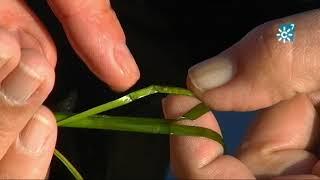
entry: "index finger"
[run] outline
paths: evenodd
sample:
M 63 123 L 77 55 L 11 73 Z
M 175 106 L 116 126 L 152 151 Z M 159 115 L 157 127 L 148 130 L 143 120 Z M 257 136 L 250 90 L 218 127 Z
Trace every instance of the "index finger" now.
M 231 156 L 223 155 L 223 149 L 221 145 L 214 141 L 207 139 L 195 137 L 170 137 L 170 157 L 173 169 L 178 177 L 184 179 L 232 179 L 236 178 L 243 179 L 254 179 L 254 177 L 245 165 L 235 158 Z M 170 96 L 163 101 L 163 107 L 166 118 L 174 119 L 182 115 L 200 102 L 196 98 L 181 96 Z M 194 121 L 181 121 L 177 122 L 187 125 L 207 127 L 221 134 L 219 126 L 215 118 L 211 112 L 210 112 Z
M 109 0 L 74 0 L 70 1 L 60 0 L 49 0 L 47 1 L 62 24 L 70 42 L 77 53 L 84 61 L 91 71 L 115 90 L 124 91 L 133 85 L 140 77 L 139 71 L 134 59 L 126 45 L 124 33 L 114 11 L 112 9 Z

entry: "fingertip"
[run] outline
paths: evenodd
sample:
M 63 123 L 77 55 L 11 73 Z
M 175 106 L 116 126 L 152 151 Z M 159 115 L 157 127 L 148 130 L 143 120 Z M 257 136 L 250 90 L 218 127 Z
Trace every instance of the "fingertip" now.
M 119 81 L 115 82 L 111 82 L 108 80 L 104 80 L 105 83 L 108 84 L 111 89 L 116 92 L 120 93 L 126 91 L 132 87 L 134 85 L 135 85 L 138 80 L 139 80 L 140 76 L 139 74 L 138 76 L 132 77 L 127 77 L 129 78 L 123 77 L 124 78 L 119 78 Z M 101 79 L 103 79 L 102 77 Z
M 191 67 L 188 71 L 189 84 L 191 84 L 193 88 L 197 91 L 201 93 L 203 93 L 209 90 L 222 86 L 231 80 L 234 76 L 236 72 L 237 68 L 235 61 L 236 59 L 232 58 L 232 48 L 230 48 L 219 54 L 218 55 L 205 60 Z
M 119 92 L 125 91 L 135 84 L 140 77 L 139 69 L 130 51 L 125 42 L 125 35 L 115 13 L 112 9 L 109 2 L 101 0 L 95 1 L 86 0 L 81 3 L 74 1 L 67 2 L 60 0 L 50 0 L 49 3 L 61 22 L 73 47 L 92 72 L 100 79 L 104 82 L 109 85 L 112 90 Z M 87 13 L 82 13 L 84 11 Z
M 96 50 L 99 55 L 93 56 L 89 56 L 84 60 L 93 73 L 94 73 L 103 81 L 110 86 L 111 89 L 118 92 L 122 92 L 128 89 L 134 85 L 138 81 L 140 77 L 140 72 L 137 64 L 136 63 L 134 58 L 126 44 L 122 42 L 114 42 L 106 41 L 106 43 L 103 43 L 104 50 L 100 49 Z
M 165 112 L 165 117 L 169 119 L 175 119 L 184 114 L 185 113 L 187 113 L 190 109 L 191 108 L 196 105 L 200 102 L 199 100 L 193 97 L 170 95 L 163 99 L 162 98 L 162 103 L 164 114 Z
M 194 85 L 190 78 L 190 77 L 189 73 L 187 76 L 186 83 L 188 89 L 192 91 L 195 95 L 196 96 L 199 98 L 201 98 L 203 96 L 203 92 L 196 87 Z
M 51 160 L 55 146 L 57 135 L 57 128 L 54 117 L 50 110 L 42 106 L 34 115 L 27 124 L 16 139 L 0 162 L 0 178 L 21 179 L 45 179 Z
M 310 11 L 302 14 L 276 20 L 265 23 L 255 28 L 230 48 L 216 56 L 198 64 L 189 70 L 187 83 L 189 88 L 203 101 L 213 109 L 225 111 L 250 111 L 264 108 L 275 104 L 282 100 L 290 99 L 298 93 L 308 93 L 319 89 L 319 84 L 313 79 L 318 79 L 318 75 L 314 69 L 318 69 L 318 61 L 316 57 L 319 53 L 318 48 L 317 37 L 309 36 L 310 32 L 317 28 L 318 24 L 314 22 L 314 17 L 320 15 L 315 11 Z M 276 35 L 281 31 L 280 27 L 288 23 L 293 23 L 298 28 L 292 32 L 295 38 L 289 41 L 280 41 Z
M 56 120 L 54 115 L 50 109 L 44 106 L 41 106 L 36 114 L 37 116 L 37 114 L 42 117 L 44 117 L 44 118 L 46 122 L 45 122 L 49 127 L 51 131 L 52 134 L 53 132 L 53 135 L 57 134 L 57 125 Z
M 105 83 L 109 85 L 111 89 L 117 92 L 123 92 L 127 90 L 137 83 L 136 82 L 140 79 L 140 72 L 138 67 L 134 59 L 133 59 L 131 53 L 130 55 L 118 57 L 117 61 L 118 61 L 119 66 L 109 67 L 109 70 L 99 71 L 98 77 L 100 77 Z M 94 72 L 97 69 L 93 69 Z M 106 59 L 106 61 L 110 61 L 108 60 Z
M 43 106 L 42 105 L 25 127 L 20 134 L 18 143 L 19 142 L 22 146 L 18 146 L 18 147 L 22 147 L 21 150 L 25 151 L 28 155 L 33 156 L 43 156 L 43 155 L 48 153 L 48 152 L 52 153 L 54 148 L 57 135 L 57 128 L 56 121 L 51 111 L 47 108 Z
M 110 68 L 114 68 L 115 74 L 109 74 L 105 77 L 106 81 L 106 83 L 110 84 L 113 90 L 122 92 L 128 89 L 132 86 L 139 80 L 140 76 L 140 72 L 135 60 L 132 54 L 126 44 L 121 43 L 114 46 L 113 57 L 112 57 L 117 64 L 116 68 L 115 66 Z M 117 76 L 117 72 L 120 79 L 121 77 L 121 80 L 113 82 L 112 76 Z M 111 58 L 109 61 L 113 61 Z M 109 77 L 107 76 L 111 76 L 111 78 Z
M 196 137 L 172 136 L 170 139 L 170 156 L 173 168 L 175 172 L 180 177 L 187 178 L 198 177 L 210 177 L 205 173 L 201 175 L 202 169 L 205 166 L 217 157 L 223 153 L 223 147 L 218 143 L 209 139 Z M 181 96 L 169 96 L 162 100 L 164 110 L 166 118 L 175 119 L 187 112 L 193 107 L 200 103 L 199 100 L 193 97 Z M 212 113 L 207 113 L 196 120 L 182 120 L 174 123 L 189 126 L 203 127 L 211 129 L 221 134 L 219 127 Z

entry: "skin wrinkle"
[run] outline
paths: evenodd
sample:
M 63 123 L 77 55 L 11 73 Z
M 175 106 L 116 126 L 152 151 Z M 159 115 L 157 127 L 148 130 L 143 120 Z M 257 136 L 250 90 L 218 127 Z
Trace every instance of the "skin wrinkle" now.
M 241 147 L 241 151 L 246 151 L 245 149 L 251 148 L 251 150 L 252 151 L 254 151 L 254 154 L 261 154 L 256 157 L 261 157 L 272 156 L 273 153 L 289 150 L 302 150 L 299 148 L 303 148 L 307 147 L 307 144 L 303 145 L 300 146 L 302 147 L 298 147 L 290 148 L 292 144 L 293 145 L 297 143 L 295 142 L 298 136 L 294 136 L 290 138 L 291 139 L 285 142 L 286 143 L 282 142 L 281 144 L 274 145 L 276 144 L 269 143 L 262 140 L 258 142 L 251 142 L 247 140 L 246 141 Z M 305 137 L 305 135 L 302 136 Z M 251 147 L 256 147 L 254 148 Z M 254 143 L 254 146 L 253 145 Z
M 258 150 L 250 150 L 252 151 L 251 153 L 258 154 L 256 153 L 261 154 L 255 157 L 259 157 L 265 159 L 264 161 L 265 167 L 271 168 L 272 170 L 273 166 L 273 165 L 276 160 L 277 159 L 281 158 L 277 156 L 274 156 L 278 153 L 279 153 L 292 150 L 303 151 L 299 148 L 301 147 L 291 148 L 287 148 L 285 149 L 281 146 L 286 146 L 289 144 L 296 144 L 295 140 L 296 142 L 297 136 L 293 137 L 288 141 L 284 144 L 280 144 L 277 146 L 270 146 L 269 148 L 261 147 L 263 148 L 258 148 Z M 302 149 L 303 148 L 308 145 L 302 145 Z M 306 136 L 304 135 L 300 135 L 304 137 Z M 311 155 L 313 154 L 309 153 L 307 153 Z M 260 144 L 264 144 L 266 143 L 262 143 Z M 272 163 L 267 163 L 270 162 Z M 250 154 L 250 152 L 248 153 Z M 271 158 L 273 159 L 270 159 Z
M 35 36 L 25 28 L 21 27 L 10 27 L 9 26 L 8 31 L 13 33 L 14 35 L 18 40 L 20 45 L 26 45 L 21 47 L 22 48 L 30 48 L 34 49 L 39 50 L 40 53 L 44 55 L 48 60 L 49 58 L 49 57 L 47 53 L 44 52 L 49 52 L 44 49 L 45 45 L 42 43 L 46 43 L 48 42 L 43 42 L 36 36 Z M 31 42 L 33 43 L 28 42 L 27 46 L 23 41 L 22 43 L 22 36 L 23 36 L 29 40 L 33 41 Z
M 25 15 L 19 18 L 21 19 L 17 21 L 19 22 L 23 22 L 20 29 L 18 26 L 18 28 L 20 31 L 28 35 L 32 38 L 34 39 L 36 44 L 39 44 L 39 48 L 38 48 L 52 64 L 55 68 L 57 56 L 55 52 L 56 52 L 55 46 L 53 41 L 50 36 L 50 34 L 44 29 L 46 29 L 39 19 L 27 5 L 25 2 L 18 1 L 22 4 L 24 10 L 28 12 L 26 13 L 21 13 Z M 32 28 L 29 31 L 30 25 L 31 24 L 35 24 L 40 27 L 36 30 Z M 16 15 L 20 13 L 16 13 L 15 12 L 15 17 Z M 31 33 L 33 29 L 34 33 Z M 50 52 L 54 52 L 53 54 L 51 53 L 50 55 Z M 42 40 L 39 38 L 43 38 Z
M 221 147 L 217 148 L 220 150 L 217 152 L 216 151 L 216 156 L 208 156 L 211 158 L 203 158 L 201 162 L 198 165 L 197 169 L 201 170 L 202 169 L 206 169 L 204 168 L 210 167 L 211 164 L 215 162 L 214 161 L 222 155 L 223 155 L 224 151 Z
M 13 1 L 7 6 L 0 6 L 0 12 L 2 19 L 0 26 L 4 27 L 13 32 L 18 38 L 20 41 L 23 34 L 29 36 L 28 40 L 33 39 L 31 44 L 35 44 L 36 49 L 37 49 L 43 54 L 44 54 L 47 59 L 49 59 L 53 66 L 55 66 L 56 58 L 56 54 L 52 54 L 55 50 L 54 44 L 50 37 L 49 33 L 44 30 L 44 26 L 40 22 L 40 21 L 34 13 L 29 8 L 24 1 Z M 40 26 L 37 28 L 31 27 L 31 25 Z M 20 11 L 24 13 L 16 13 Z M 31 31 L 36 31 L 32 34 Z M 43 36 L 44 33 L 47 36 Z M 31 45 L 29 43 L 27 46 Z
M 280 154 L 286 151 L 288 150 L 279 150 L 268 152 L 267 152 L 262 149 L 259 151 L 251 149 L 251 151 L 246 152 L 245 158 L 242 158 L 242 160 L 247 161 L 246 159 L 248 159 L 251 163 L 247 165 L 250 167 L 251 170 L 253 168 L 256 173 L 256 174 L 258 177 L 264 174 L 264 169 L 266 169 L 273 170 L 271 174 L 274 175 L 279 174 L 282 170 L 283 169 L 279 169 L 276 173 L 274 170 L 275 166 L 275 162 L 277 164 L 281 160 L 281 156 L 277 155 L 279 152 Z M 261 160 L 265 163 L 264 164 L 263 169 L 262 169 L 254 164 L 258 163 L 259 164 Z M 294 150 L 301 150 L 299 149 L 291 149 Z M 256 157 L 257 158 L 252 159 L 252 157 Z M 253 156 L 253 154 L 257 154 L 255 155 Z
M 41 41 L 40 40 L 36 35 L 35 37 L 32 33 L 25 29 L 20 28 L 18 29 L 17 30 L 17 31 L 19 35 L 19 41 L 21 41 L 21 39 L 20 35 L 22 36 L 24 36 L 20 34 L 19 31 L 26 34 L 27 35 L 31 36 L 29 37 L 33 39 L 35 44 L 38 48 L 36 49 L 39 49 L 41 54 L 45 55 L 45 56 L 48 60 L 50 57 L 49 58 L 47 53 L 44 52 L 48 52 L 44 50 L 45 45 L 42 43 L 46 43 Z M 21 42 L 20 44 L 22 44 Z
M 206 169 L 208 167 L 210 168 L 213 162 L 214 164 L 215 160 L 219 158 L 223 153 L 224 152 L 222 148 L 219 148 L 219 151 L 216 156 L 211 156 L 210 158 L 206 158 L 206 160 L 202 160 L 205 162 L 199 163 L 199 166 L 196 168 L 199 170 Z
M 43 153 L 49 150 L 50 149 L 46 149 L 46 148 L 50 142 L 48 141 L 50 138 L 50 134 L 45 138 L 44 142 L 46 142 L 41 146 L 44 147 L 38 150 L 40 151 L 33 151 L 29 149 L 26 148 L 24 144 L 21 140 L 21 134 L 19 134 L 17 140 L 15 141 L 16 143 L 16 148 L 17 146 L 19 150 L 18 152 L 25 154 L 29 156 L 31 155 L 31 156 L 36 158 L 39 157 L 43 156 Z

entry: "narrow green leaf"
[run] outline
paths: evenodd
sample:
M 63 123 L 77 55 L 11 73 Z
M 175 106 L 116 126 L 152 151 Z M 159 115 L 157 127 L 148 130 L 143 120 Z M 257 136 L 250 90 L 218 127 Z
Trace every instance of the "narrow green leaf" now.
M 81 128 L 94 129 L 111 130 L 133 132 L 145 133 L 156 134 L 163 134 L 183 136 L 196 136 L 208 138 L 218 142 L 223 145 L 223 140 L 221 136 L 217 133 L 209 129 L 201 127 L 188 126 L 184 125 L 179 125 L 169 120 L 154 118 L 129 117 L 99 115 L 87 117 L 80 121 L 76 121 L 60 125 L 60 127 Z M 55 117 L 60 118 L 67 117 L 69 116 L 60 114 Z
M 67 123 L 85 118 L 89 116 L 95 115 L 101 113 L 127 104 L 138 99 L 154 94 L 159 93 L 169 94 L 182 95 L 189 96 L 193 96 L 192 92 L 188 90 L 181 88 L 176 87 L 158 86 L 154 85 L 133 92 L 127 95 L 115 100 L 99 106 L 93 108 L 83 112 L 64 119 L 57 122 L 58 125 L 62 125 Z
M 74 176 L 76 180 L 82 180 L 84 179 L 81 175 L 71 163 L 56 149 L 54 151 L 54 155 L 63 163 L 72 174 Z
M 210 108 L 205 105 L 206 104 L 201 103 L 199 104 L 194 107 L 189 111 L 185 114 L 177 119 L 178 120 L 195 120 L 197 119 L 206 113 L 210 111 Z
M 97 114 L 125 105 L 141 98 L 154 94 L 159 93 L 192 96 L 194 95 L 188 90 L 182 88 L 174 87 L 158 86 L 154 85 L 143 89 L 138 90 L 120 98 L 102 105 L 93 108 L 75 115 L 71 114 L 67 115 L 68 114 L 55 113 L 57 123 L 59 127 L 82 128 L 92 129 L 113 130 L 144 133 L 161 134 L 167 134 L 181 136 L 196 136 L 208 138 L 216 141 L 224 146 L 222 137 L 217 133 L 208 128 L 190 126 L 175 124 L 173 120 L 167 121 L 163 119 L 155 118 L 124 117 L 97 115 Z M 178 119 L 179 120 L 185 119 L 194 120 L 198 118 L 210 110 L 210 109 L 203 104 L 199 104 L 193 108 L 187 113 Z M 84 179 L 74 167 L 59 151 L 55 150 L 54 153 L 77 179 Z

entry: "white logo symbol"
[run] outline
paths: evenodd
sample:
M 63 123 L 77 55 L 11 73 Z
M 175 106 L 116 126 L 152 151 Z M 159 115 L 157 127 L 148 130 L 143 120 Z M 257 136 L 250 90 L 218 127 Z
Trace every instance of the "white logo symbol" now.
M 289 24 L 284 24 L 280 25 L 279 29 L 277 30 L 280 32 L 275 35 L 278 37 L 278 41 L 285 43 L 288 42 L 292 42 L 294 40 L 295 28 L 295 24 L 291 24 L 293 23 Z

